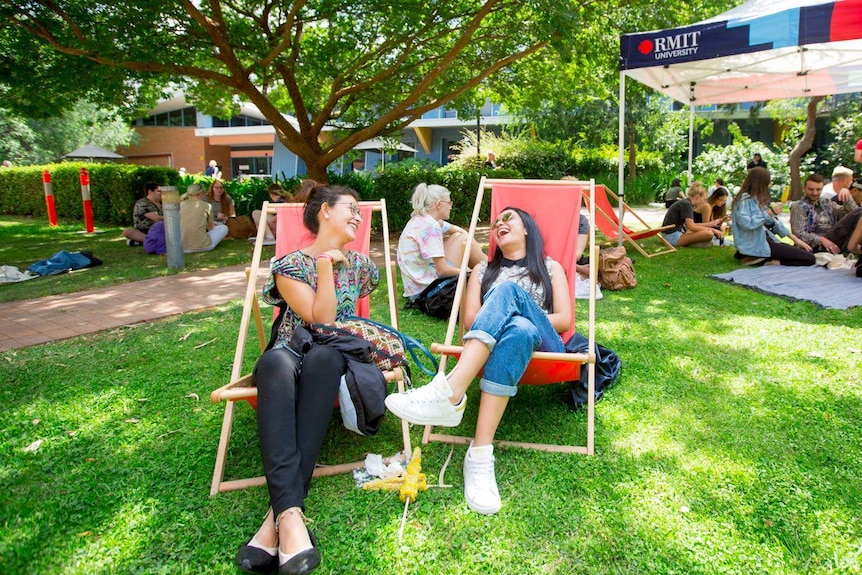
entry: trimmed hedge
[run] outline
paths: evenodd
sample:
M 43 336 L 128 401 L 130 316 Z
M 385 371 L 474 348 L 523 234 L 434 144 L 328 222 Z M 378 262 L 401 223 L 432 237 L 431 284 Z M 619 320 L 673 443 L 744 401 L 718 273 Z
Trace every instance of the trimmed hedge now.
M 48 170 L 51 176 L 55 206 L 58 218 L 83 220 L 83 204 L 81 195 L 80 174 L 82 168 L 86 168 L 90 177 L 90 189 L 94 218 L 98 222 L 120 225 L 131 224 L 133 203 L 143 195 L 143 184 L 152 181 L 164 185 L 175 184 L 178 178 L 177 171 L 171 168 L 122 164 L 95 164 L 72 162 L 37 166 L 4 168 L 0 173 L 0 213 L 8 215 L 21 215 L 48 218 L 41 172 Z
M 386 198 L 391 231 L 403 229 L 412 213 L 411 197 L 416 185 L 422 182 L 442 185 L 450 190 L 453 203 L 450 221 L 465 228 L 469 223 L 480 178 L 484 175 L 497 178 L 558 179 L 564 175 L 583 177 L 594 174 L 597 182 L 609 184 L 612 189 L 616 188 L 616 159 L 611 160 L 606 153 L 587 154 L 573 161 L 574 154 L 561 145 L 551 144 L 501 158 L 502 167 L 496 170 L 455 163 L 440 167 L 432 162 L 409 160 L 388 164 L 385 170 L 372 173 L 359 172 L 343 175 L 329 173 L 330 183 L 351 186 L 365 199 Z M 176 185 L 182 193 L 191 183 L 198 182 L 208 188 L 212 179 L 198 176 L 180 177 L 173 168 L 122 164 L 61 163 L 42 166 L 3 168 L 0 172 L 0 214 L 32 216 L 47 219 L 41 172 L 46 169 L 51 173 L 57 214 L 59 218 L 82 220 L 83 214 L 79 177 L 81 168 L 88 168 L 94 217 L 97 222 L 130 226 L 134 202 L 142 196 L 144 184 L 151 181 L 164 185 Z M 227 192 L 234 198 L 237 215 L 249 215 L 267 199 L 266 189 L 270 179 L 252 178 L 225 182 Z M 627 198 L 630 203 L 648 203 L 664 186 L 665 179 L 647 155 L 643 167 L 635 183 L 627 183 Z M 278 181 L 288 191 L 298 191 L 302 178 L 296 177 Z M 490 200 L 486 196 L 480 215 L 484 220 L 489 216 Z

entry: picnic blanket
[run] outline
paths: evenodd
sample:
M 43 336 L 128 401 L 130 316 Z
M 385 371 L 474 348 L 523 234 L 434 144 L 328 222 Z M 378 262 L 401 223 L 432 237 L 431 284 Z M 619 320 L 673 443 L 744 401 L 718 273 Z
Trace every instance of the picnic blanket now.
M 801 300 L 810 301 L 824 308 L 833 309 L 847 309 L 854 306 L 862 305 L 862 278 L 855 277 L 855 270 L 840 269 L 830 270 L 820 266 L 794 267 L 776 265 L 751 268 L 742 268 L 726 273 L 711 276 L 712 278 L 739 285 L 765 293 L 782 296 L 792 300 Z

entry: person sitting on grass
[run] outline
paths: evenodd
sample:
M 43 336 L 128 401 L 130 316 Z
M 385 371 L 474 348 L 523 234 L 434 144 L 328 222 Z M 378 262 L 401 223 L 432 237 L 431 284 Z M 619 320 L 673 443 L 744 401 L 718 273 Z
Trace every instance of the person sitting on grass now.
M 124 229 L 122 234 L 127 240 L 127 245 L 132 246 L 142 246 L 146 236 L 153 224 L 164 220 L 161 202 L 161 189 L 160 185 L 153 182 L 150 182 L 144 185 L 145 196 L 137 200 L 134 205 L 133 212 L 133 227 Z
M 202 185 L 196 183 L 190 185 L 181 199 L 180 206 L 180 219 L 183 249 L 184 253 L 201 252 L 213 250 L 227 235 L 228 229 L 226 225 L 214 222 L 211 205 L 205 196 L 206 192 Z
M 301 359 L 288 347 L 295 328 L 313 323 L 328 323 L 355 315 L 357 300 L 371 293 L 379 284 L 379 271 L 369 256 L 345 249 L 345 245 L 354 240 L 362 218 L 358 204 L 358 194 L 350 188 L 324 185 L 306 179 L 299 193 L 304 202 L 303 225 L 315 236 L 311 243 L 276 260 L 264 290 L 264 300 L 273 305 L 286 304 L 273 344 L 259 359 L 253 373 L 253 383 L 258 389 L 258 434 L 269 496 L 269 510 L 262 524 L 249 542 L 241 547 L 236 557 L 236 566 L 248 573 L 309 573 L 319 566 L 321 559 L 316 542 L 307 527 L 304 512 L 315 466 L 332 417 L 341 379 L 348 369 L 342 353 L 328 344 L 316 344 Z
M 694 222 L 694 211 L 706 201 L 706 191 L 701 182 L 695 181 L 688 187 L 687 198 L 676 202 L 666 211 L 662 226 L 674 225 L 673 229 L 662 232 L 665 239 L 672 245 L 676 247 L 682 247 L 694 245 L 710 245 L 713 238 L 723 240 L 724 234 L 721 230 Z
M 391 394 L 385 400 L 386 407 L 399 417 L 413 424 L 454 427 L 460 424 L 465 411 L 467 390 L 480 370 L 485 369 L 480 381 L 481 397 L 475 436 L 467 451 L 464 463 L 464 493 L 468 507 L 481 514 L 495 514 L 502 506 L 494 471 L 493 438 L 509 401 L 517 392 L 517 385 L 529 362 L 533 351 L 565 352 L 560 334 L 570 328 L 573 310 L 565 269 L 559 263 L 544 254 L 544 241 L 535 221 L 529 214 L 517 208 L 504 208 L 490 227 L 497 246 L 490 261 L 483 261 L 473 268 L 468 284 L 464 312 L 465 324 L 471 328 L 463 337 L 464 347 L 458 362 L 448 374 L 438 373 L 429 384 L 403 393 Z
M 682 199 L 684 199 L 685 196 L 681 187 L 681 182 L 679 178 L 675 178 L 672 182 L 671 187 L 666 191 L 664 196 L 666 208 L 670 208 L 673 204 Z
M 726 206 L 729 194 L 726 188 L 722 186 L 712 191 L 706 201 L 701 203 L 694 211 L 694 222 L 705 226 L 718 229 L 725 231 L 725 224 L 730 218 L 726 216 L 727 211 Z
M 794 235 L 773 215 L 769 206 L 771 199 L 769 190 L 770 174 L 765 168 L 755 167 L 749 170 L 732 207 L 732 228 L 734 243 L 737 250 L 735 257 L 747 265 L 761 265 L 772 259 L 785 266 L 805 266 L 814 265 L 815 261 L 811 246 Z M 777 240 L 775 235 L 788 237 L 794 241 L 794 247 Z
M 282 203 L 291 201 L 290 195 L 277 183 L 272 183 L 267 188 L 270 203 Z M 266 228 L 263 245 L 274 245 L 276 236 L 276 217 L 274 213 L 267 216 L 265 223 Z M 261 219 L 262 209 L 252 211 L 252 219 L 257 230 L 261 224 Z M 248 240 L 253 243 L 256 239 L 253 237 Z

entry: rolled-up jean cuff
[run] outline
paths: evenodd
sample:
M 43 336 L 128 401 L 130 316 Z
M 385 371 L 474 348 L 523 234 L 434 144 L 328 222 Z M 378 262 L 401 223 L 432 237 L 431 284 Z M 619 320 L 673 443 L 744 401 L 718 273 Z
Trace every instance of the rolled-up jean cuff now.
M 484 378 L 480 378 L 480 389 L 484 392 L 495 396 L 514 397 L 517 393 L 518 385 L 505 385 L 493 382 L 488 380 Z
M 465 342 L 470 339 L 476 339 L 480 341 L 485 344 L 488 348 L 492 353 L 496 344 L 496 340 L 492 336 L 486 332 L 479 330 L 470 330 L 462 338 Z

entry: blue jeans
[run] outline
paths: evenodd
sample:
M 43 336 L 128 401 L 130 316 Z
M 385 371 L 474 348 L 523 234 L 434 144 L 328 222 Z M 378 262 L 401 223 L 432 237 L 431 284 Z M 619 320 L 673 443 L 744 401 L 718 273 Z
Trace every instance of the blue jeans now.
M 485 365 L 483 377 L 479 380 L 481 390 L 492 395 L 513 397 L 517 392 L 517 384 L 526 369 L 533 351 L 564 352 L 565 348 L 561 338 L 549 321 L 547 315 L 524 289 L 512 282 L 507 281 L 497 285 L 486 294 L 484 302 L 470 330 L 464 335 L 463 340 L 476 339 L 486 344 L 491 353 Z

